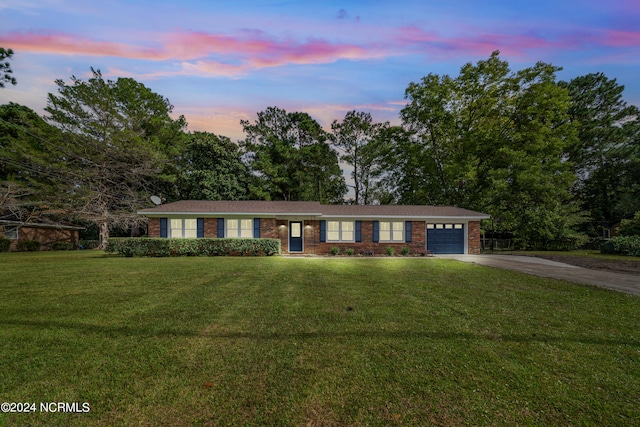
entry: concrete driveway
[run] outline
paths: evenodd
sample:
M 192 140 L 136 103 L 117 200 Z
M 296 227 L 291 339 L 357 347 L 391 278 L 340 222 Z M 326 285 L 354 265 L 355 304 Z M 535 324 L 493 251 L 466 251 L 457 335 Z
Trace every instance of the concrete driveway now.
M 598 286 L 622 292 L 640 296 L 640 276 L 599 270 L 589 269 L 534 257 L 506 255 L 435 255 L 440 258 L 445 258 L 487 266 L 518 271 L 533 275 Z

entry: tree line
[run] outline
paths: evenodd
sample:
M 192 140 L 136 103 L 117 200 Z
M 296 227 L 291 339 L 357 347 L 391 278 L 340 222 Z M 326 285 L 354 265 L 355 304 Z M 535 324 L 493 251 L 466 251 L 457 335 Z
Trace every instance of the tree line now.
M 45 216 L 89 221 L 98 225 L 103 243 L 113 228 L 138 229 L 142 220 L 134 212 L 149 205 L 149 195 L 160 195 L 168 202 L 183 199 L 228 200 L 312 200 L 324 203 L 453 205 L 491 214 L 492 218 L 483 228 L 510 234 L 522 247 L 549 248 L 580 244 L 589 236 L 601 235 L 600 229 L 640 211 L 640 121 L 637 108 L 623 101 L 623 86 L 599 72 L 565 82 L 556 80 L 559 68 L 542 62 L 514 72 L 496 51 L 488 59 L 464 65 L 457 76 L 431 74 L 409 84 L 405 92 L 406 105 L 400 112 L 401 125 L 375 122 L 369 113 L 352 110 L 326 130 L 306 112 L 289 112 L 274 106 L 257 113 L 256 121 L 240 121 L 246 137 L 237 143 L 211 132 L 188 132 L 185 117 L 172 118 L 173 107 L 170 101 L 131 78 L 105 79 L 97 69 L 89 79 L 56 80 L 57 93 L 48 95 L 44 116 L 13 102 L 0 107 L 0 214 L 25 220 Z M 340 165 L 350 174 L 350 191 Z

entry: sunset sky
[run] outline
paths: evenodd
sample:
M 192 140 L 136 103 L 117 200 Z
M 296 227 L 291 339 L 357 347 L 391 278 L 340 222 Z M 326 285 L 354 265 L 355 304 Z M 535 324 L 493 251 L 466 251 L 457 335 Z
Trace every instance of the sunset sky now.
M 243 138 L 240 119 L 255 120 L 256 113 L 270 106 L 309 113 L 328 129 L 334 119 L 341 120 L 350 109 L 370 112 L 376 122 L 397 122 L 407 85 L 430 73 L 456 75 L 463 64 L 487 58 L 496 49 L 515 71 L 542 61 L 565 68 L 558 76 L 562 81 L 593 72 L 602 72 L 626 86 L 624 97 L 631 104 L 640 105 L 640 0 L 532 0 L 290 1 L 209 1 L 121 0 L 97 2 L 65 0 L 0 0 L 0 46 L 16 51 L 11 65 L 19 84 L 0 89 L 0 103 L 14 102 L 26 105 L 42 114 L 48 93 L 56 92 L 55 80 L 89 76 L 90 66 L 101 70 L 105 78 L 133 77 L 172 102 L 175 115 L 185 115 L 191 130 L 207 130 L 236 140 Z

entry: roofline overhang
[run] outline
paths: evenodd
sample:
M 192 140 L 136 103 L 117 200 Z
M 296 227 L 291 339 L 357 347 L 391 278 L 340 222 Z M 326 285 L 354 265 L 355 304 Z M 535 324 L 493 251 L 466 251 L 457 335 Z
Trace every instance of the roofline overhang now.
M 143 211 L 137 211 L 137 214 L 149 216 L 160 216 L 164 215 L 171 216 L 176 216 L 180 215 L 216 217 L 233 215 L 238 216 L 268 217 L 281 217 L 279 216 L 290 217 L 294 216 L 297 217 L 301 216 L 310 217 L 317 217 L 323 215 L 320 213 L 298 212 L 287 213 L 265 212 L 188 212 L 147 212 Z
M 464 221 L 475 220 L 490 219 L 489 215 L 460 216 L 460 215 L 451 216 L 447 215 L 425 215 L 421 216 L 409 215 L 322 215 L 322 219 L 359 219 L 364 220 L 393 219 L 414 220 L 421 221 L 438 220 L 442 219 L 451 220 L 457 220 Z
M 450 220 L 467 221 L 489 219 L 490 215 L 472 215 L 468 216 L 458 215 L 451 216 L 445 215 L 425 215 L 421 216 L 409 215 L 330 215 L 318 213 L 276 213 L 254 212 L 151 212 L 137 211 L 138 214 L 154 217 L 165 216 L 214 217 L 237 216 L 245 216 L 267 218 L 304 218 L 302 217 L 317 219 L 351 219 L 368 220 L 391 219 L 414 220 L 424 221 L 445 219 Z

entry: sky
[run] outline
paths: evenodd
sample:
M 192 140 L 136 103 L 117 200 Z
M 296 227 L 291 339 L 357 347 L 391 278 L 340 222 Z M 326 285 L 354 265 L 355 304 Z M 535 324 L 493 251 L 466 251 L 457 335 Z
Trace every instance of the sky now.
M 562 67 L 557 79 L 566 81 L 591 73 L 601 72 L 625 86 L 624 100 L 640 107 L 640 0 L 498 0 L 286 1 L 113 0 L 97 2 L 66 0 L 0 0 L 0 46 L 16 51 L 10 63 L 19 84 L 0 89 L 0 104 L 15 102 L 27 106 L 43 115 L 48 93 L 57 93 L 56 79 L 89 78 L 91 67 L 100 70 L 105 78 L 132 77 L 171 101 L 174 116 L 185 115 L 189 131 L 209 131 L 236 141 L 245 138 L 239 120 L 255 121 L 257 113 L 271 106 L 308 113 L 329 131 L 332 120 L 341 121 L 350 110 L 370 112 L 375 122 L 399 123 L 399 112 L 406 103 L 403 95 L 408 85 L 429 74 L 457 76 L 462 65 L 486 59 L 497 49 L 515 72 L 541 61 Z

